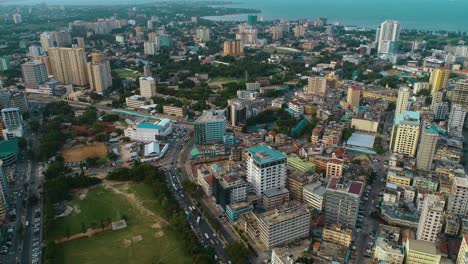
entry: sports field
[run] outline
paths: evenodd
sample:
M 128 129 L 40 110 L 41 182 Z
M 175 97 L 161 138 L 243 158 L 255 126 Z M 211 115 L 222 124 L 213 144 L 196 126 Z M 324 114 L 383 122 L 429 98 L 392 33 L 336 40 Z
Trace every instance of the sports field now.
M 89 158 L 94 158 L 99 157 L 97 158 L 105 157 L 107 153 L 107 149 L 105 144 L 101 142 L 96 142 L 86 145 L 79 145 L 68 148 L 63 150 L 62 152 L 65 162 L 76 162 L 83 161 Z

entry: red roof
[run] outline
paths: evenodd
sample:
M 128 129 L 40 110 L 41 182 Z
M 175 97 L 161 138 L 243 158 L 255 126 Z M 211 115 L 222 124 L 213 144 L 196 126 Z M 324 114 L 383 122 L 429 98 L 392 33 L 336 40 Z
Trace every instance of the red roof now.
M 349 193 L 351 193 L 359 195 L 361 191 L 362 187 L 362 183 L 358 182 L 352 182 L 350 185 L 349 189 Z
M 319 249 L 321 244 L 319 243 L 321 242 L 314 242 L 312 247 L 315 248 Z
M 212 185 L 213 181 L 213 176 L 208 176 L 204 178 L 206 182 L 210 185 Z
M 331 178 L 329 183 L 328 184 L 328 188 L 333 189 L 335 189 L 337 184 L 338 178 L 337 178 L 333 177 L 335 178 Z

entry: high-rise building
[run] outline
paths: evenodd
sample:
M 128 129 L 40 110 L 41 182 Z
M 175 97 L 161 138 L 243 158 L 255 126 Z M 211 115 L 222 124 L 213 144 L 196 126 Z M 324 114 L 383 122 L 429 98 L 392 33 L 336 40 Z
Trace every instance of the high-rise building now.
M 463 107 L 468 108 L 468 79 L 464 79 L 466 80 L 462 80 L 458 81 L 455 85 L 455 88 L 453 92 L 452 101 L 453 104 L 457 104 L 462 106 Z
M 18 24 L 22 23 L 22 18 L 21 14 L 15 14 L 12 16 L 14 24 Z
M 52 72 L 55 79 L 65 84 L 71 84 L 79 86 L 85 86 L 89 84 L 88 79 L 88 74 L 86 64 L 86 54 L 84 49 L 80 48 L 49 48 L 48 53 Z
M 423 170 L 430 170 L 432 166 L 432 163 L 436 148 L 439 136 L 438 127 L 434 125 L 430 125 L 422 129 L 423 130 L 418 150 L 416 164 L 418 169 Z
M 449 135 L 462 138 L 463 136 L 463 128 L 467 111 L 463 106 L 455 104 L 452 104 L 451 110 L 449 116 L 448 129 L 448 133 Z
M 350 108 L 350 109 L 354 109 L 355 107 L 359 106 L 360 102 L 361 94 L 361 88 L 355 86 L 351 86 L 348 88 L 347 99 L 347 103 L 349 104 Z
M 325 77 L 322 77 L 315 76 L 311 77 L 307 77 L 308 81 L 307 87 L 306 85 L 304 91 L 306 95 L 310 95 L 321 96 L 321 97 L 326 96 L 326 91 L 327 85 L 326 87 L 327 82 Z
M 434 120 L 445 120 L 449 112 L 449 103 L 447 102 L 443 102 L 436 104 L 433 108 Z
M 26 88 L 38 88 L 39 84 L 46 82 L 48 78 L 47 71 L 45 64 L 40 61 L 35 61 L 31 62 L 27 62 L 21 65 L 22 72 L 23 78 L 25 85 Z
M 400 87 L 398 93 L 398 98 L 396 104 L 395 116 L 399 114 L 401 114 L 408 110 L 409 101 L 410 93 L 411 93 L 409 88 L 407 87 Z
M 248 149 L 247 170 L 247 180 L 252 184 L 253 188 L 256 192 L 257 196 L 261 196 L 264 191 L 272 189 L 283 188 L 286 184 L 286 178 L 287 156 L 281 152 L 273 150 L 267 146 L 257 146 Z
M 0 160 L 0 224 L 1 222 L 2 224 L 5 219 L 7 212 L 8 207 L 6 198 L 8 189 L 8 183 L 6 175 L 3 168 L 3 162 L 4 161 Z
M 9 69 L 10 67 L 10 60 L 8 56 L 0 56 L 0 71 L 4 71 Z
M 154 78 L 150 77 L 141 77 L 139 78 L 140 88 L 140 95 L 146 98 L 151 98 L 155 96 L 156 96 L 157 89 L 156 86 L 156 81 Z
M 305 33 L 305 26 L 303 25 L 296 25 L 293 30 L 294 32 L 294 36 L 297 37 L 304 37 Z
M 49 50 L 49 48 L 58 47 L 65 47 L 71 45 L 72 41 L 71 37 L 70 32 L 66 31 L 54 31 L 50 32 L 44 32 L 40 34 L 40 40 L 42 48 L 45 52 Z
M 466 217 L 468 212 L 468 178 L 456 177 L 453 180 L 451 190 L 449 194 L 447 210 L 447 213 L 455 215 L 462 217 Z
M 99 94 L 101 94 L 108 88 L 112 86 L 112 79 L 110 65 L 110 61 L 102 59 L 102 54 L 96 51 L 92 53 L 92 61 L 87 63 L 87 68 L 90 85 L 90 88 L 95 91 Z
M 439 237 L 440 232 L 442 228 L 444 215 L 444 207 L 441 201 L 439 196 L 431 194 L 427 194 L 424 200 L 418 225 L 416 237 L 419 240 L 431 242 L 435 242 Z
M 156 43 L 153 41 L 145 41 L 144 44 L 144 54 L 147 55 L 154 55 L 156 54 L 157 48 Z
M 150 64 L 145 64 L 143 68 L 144 70 L 144 77 L 152 77 L 151 66 Z
M 224 44 L 224 55 L 228 55 L 237 56 L 243 55 L 243 44 L 241 43 L 242 42 L 237 40 L 235 41 L 225 41 Z
M 301 205 L 293 206 L 293 207 L 277 209 L 265 213 L 259 217 L 258 225 L 260 234 L 259 237 L 263 244 L 269 249 L 273 247 L 285 244 L 299 239 L 309 237 L 310 213 L 308 209 Z
M 413 94 L 417 94 L 422 90 L 430 90 L 429 83 L 427 82 L 416 82 L 418 83 L 414 83 L 413 88 Z
M 385 20 L 377 30 L 376 40 L 378 47 L 378 54 L 392 54 L 396 52 L 400 35 L 400 22 L 392 20 Z
M 84 37 L 78 37 L 76 38 L 77 42 L 77 47 L 79 48 L 83 48 L 84 50 L 85 46 L 85 41 Z
M 205 111 L 194 123 L 194 144 L 218 143 L 223 142 L 223 138 L 226 133 L 226 119 L 225 115 L 223 111 L 213 110 Z
M 447 87 L 450 74 L 450 70 L 448 69 L 440 68 L 432 71 L 430 77 L 429 81 L 429 85 L 431 90 L 431 94 L 435 93 L 441 89 Z
M 326 178 L 328 178 L 341 177 L 343 173 L 343 160 L 335 158 L 330 158 L 332 159 L 329 159 L 326 165 Z
M 431 108 L 431 109 L 435 109 L 433 108 L 438 104 L 442 103 L 444 97 L 444 93 L 441 91 L 439 91 L 437 92 L 432 95 Z
M 273 41 L 281 39 L 283 36 L 283 28 L 280 26 L 275 26 L 271 28 L 272 39 Z
M 456 262 L 456 264 L 468 264 L 468 234 L 463 234 L 462 238 L 462 242 L 460 246 L 460 248 L 458 252 L 458 256 Z
M 440 249 L 439 251 L 434 243 L 430 242 L 411 239 L 408 238 L 405 244 L 406 264 L 436 264 L 440 263 L 441 258 Z
M 31 45 L 30 47 L 29 45 L 29 56 L 33 57 L 33 58 L 41 56 L 43 53 L 43 49 L 39 46 L 35 45 Z
M 206 27 L 200 27 L 196 29 L 196 38 L 201 42 L 206 42 L 210 41 L 210 29 Z
M 401 114 L 397 114 L 395 117 L 394 124 L 392 130 L 390 145 L 391 149 L 394 153 L 403 154 L 413 157 L 415 156 L 420 132 L 420 119 L 419 112 L 407 111 Z
M 364 186 L 363 182 L 353 181 L 343 177 L 332 177 L 329 182 L 324 196 L 324 202 L 323 206 L 325 213 L 325 222 L 329 224 L 340 224 L 344 227 L 354 228 L 357 220 L 360 201 Z
M 3 123 L 5 128 L 2 131 L 3 137 L 5 140 L 12 139 L 16 137 L 23 137 L 22 120 L 23 122 L 22 117 L 19 108 L 5 108 L 1 110 L 1 111 Z

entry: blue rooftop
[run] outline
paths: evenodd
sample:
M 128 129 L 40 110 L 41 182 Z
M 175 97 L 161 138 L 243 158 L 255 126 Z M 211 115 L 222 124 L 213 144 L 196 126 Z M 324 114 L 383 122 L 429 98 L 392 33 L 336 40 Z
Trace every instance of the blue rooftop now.
M 412 125 L 419 125 L 420 121 L 420 116 L 419 112 L 413 111 L 407 111 L 403 113 L 396 115 L 394 123 L 395 125 L 399 125 L 402 122 Z
M 163 128 L 159 125 L 152 123 L 147 122 L 144 122 L 140 123 L 137 127 L 137 128 L 148 129 L 159 129 Z
M 435 125 L 431 125 L 433 126 L 427 127 L 426 128 L 424 131 L 425 133 L 430 134 L 439 134 L 439 130 L 437 126 Z
M 249 153 L 256 162 L 260 164 L 268 163 L 287 158 L 287 156 L 281 152 L 273 150 L 270 148 L 266 146 L 254 146 L 256 147 L 249 148 L 248 151 Z

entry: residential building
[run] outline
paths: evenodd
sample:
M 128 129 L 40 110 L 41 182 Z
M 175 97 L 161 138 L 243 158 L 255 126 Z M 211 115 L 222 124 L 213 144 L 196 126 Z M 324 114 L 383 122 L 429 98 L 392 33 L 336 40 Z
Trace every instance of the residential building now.
M 401 114 L 408 110 L 409 101 L 410 93 L 410 89 L 407 87 L 400 87 L 399 90 L 398 94 L 398 98 L 396 104 L 395 116 L 399 114 Z
M 289 202 L 289 190 L 283 187 L 282 188 L 278 188 L 270 189 L 265 190 L 262 195 L 262 207 L 267 211 L 272 210 L 281 206 Z
M 326 91 L 327 85 L 326 77 L 321 77 L 316 76 L 312 77 L 307 77 L 308 81 L 308 85 L 304 87 L 304 93 L 307 95 L 321 96 L 322 97 L 326 95 Z
M 145 41 L 144 44 L 144 54 L 147 55 L 155 55 L 157 52 L 157 48 L 158 48 L 157 44 L 153 41 Z
M 417 230 L 416 238 L 423 241 L 434 242 L 438 241 L 439 236 L 442 229 L 444 214 L 444 206 L 441 201 L 439 196 L 431 194 L 427 194 L 424 199 L 423 206 L 421 213 Z
M 406 260 L 405 263 L 408 264 L 439 264 L 441 259 L 441 255 L 435 244 L 435 243 L 430 242 L 411 239 L 407 238 L 405 245 Z
M 44 32 L 40 34 L 40 42 L 43 50 L 48 52 L 49 48 L 59 47 L 65 47 L 72 44 L 72 40 L 70 32 L 66 31 L 53 31 L 51 32 Z
M 21 24 L 23 22 L 21 14 L 15 14 L 12 16 L 14 24 Z
M 345 247 L 349 247 L 352 241 L 352 236 L 353 230 L 350 228 L 345 228 L 343 227 L 339 224 L 328 224 L 323 228 L 322 235 L 322 239 Z
M 449 103 L 447 102 L 440 102 L 442 103 L 435 104 L 433 107 L 434 120 L 438 121 L 443 120 L 445 120 L 449 112 Z
M 84 37 L 76 37 L 77 45 L 78 48 L 86 48 L 85 41 Z
M 226 133 L 226 118 L 223 111 L 212 110 L 206 111 L 194 122 L 194 144 L 218 143 L 223 142 L 223 138 Z
M 429 90 L 430 92 L 430 87 L 428 82 L 418 82 L 413 84 L 413 94 L 417 94 L 422 90 Z
M 341 177 L 343 173 L 343 160 L 335 158 L 331 158 L 333 159 L 329 159 L 326 166 L 326 178 L 330 179 L 331 178 L 337 177 Z
M 447 131 L 449 135 L 461 138 L 463 137 L 463 128 L 466 116 L 467 109 L 462 106 L 456 104 L 452 104 L 451 110 L 449 116 L 448 124 L 448 128 Z
M 172 115 L 178 117 L 183 117 L 186 115 L 186 111 L 185 107 L 179 107 L 171 105 L 164 105 L 163 108 L 163 113 L 168 115 Z
M 158 138 L 168 136 L 172 131 L 172 123 L 170 119 L 161 119 L 160 121 L 152 123 L 146 122 L 131 125 L 124 130 L 124 135 L 134 141 L 143 142 L 152 142 L 157 140 Z
M 224 44 L 224 55 L 238 56 L 243 55 L 244 51 L 243 50 L 243 44 L 239 41 L 235 40 L 237 41 L 225 41 Z
M 88 72 L 86 69 L 86 54 L 84 49 L 80 48 L 49 48 L 48 51 L 51 68 L 52 73 L 55 79 L 65 84 L 72 84 L 78 86 L 85 86 L 89 84 L 88 79 Z
M 364 183 L 357 181 L 352 181 L 343 177 L 335 177 L 330 179 L 325 193 L 323 206 L 325 213 L 325 222 L 329 224 L 340 224 L 344 227 L 354 228 L 357 219 L 361 195 L 362 195 L 364 187 Z
M 21 65 L 22 72 L 23 78 L 25 85 L 26 88 L 38 88 L 39 84 L 43 84 L 44 83 L 48 80 L 47 71 L 45 64 L 40 61 L 34 61 L 32 62 L 27 62 Z
M 302 25 L 299 24 L 295 26 L 293 30 L 294 32 L 294 36 L 299 38 L 300 37 L 304 37 L 305 33 L 305 27 L 306 26 Z
M 448 196 L 447 213 L 456 215 L 461 217 L 465 217 L 468 212 L 468 178 L 455 177 L 453 180 L 452 185 L 451 191 Z
M 400 22 L 392 20 L 385 20 L 380 26 L 377 30 L 376 39 L 379 54 L 392 54 L 397 51 L 398 43 L 400 36 Z
M 468 234 L 463 234 L 462 239 L 462 240 L 459 251 L 458 252 L 458 256 L 456 262 L 456 264 L 468 264 Z
M 254 100 L 258 98 L 259 93 L 257 91 L 251 90 L 238 90 L 237 93 L 237 97 L 238 99 L 247 100 Z
M 141 107 L 145 105 L 149 105 L 153 104 L 153 103 L 152 99 L 148 99 L 144 97 L 137 95 L 131 95 L 133 96 L 126 97 L 126 105 L 128 108 L 132 108 L 136 109 Z
M 450 74 L 451 73 L 449 69 L 440 68 L 432 71 L 430 77 L 429 81 L 429 85 L 431 90 L 431 94 L 433 94 L 442 89 L 447 87 Z
M 258 224 L 260 233 L 259 237 L 261 242 L 269 249 L 299 239 L 304 238 L 309 236 L 310 214 L 306 207 L 299 205 L 293 207 L 277 209 L 266 213 L 260 216 Z
M 259 82 L 255 82 L 253 83 L 246 83 L 246 90 L 252 90 L 256 91 L 260 90 L 260 86 L 261 86 Z
M 275 41 L 281 39 L 283 36 L 283 31 L 281 27 L 279 26 L 275 26 L 271 28 L 271 30 L 272 40 Z
M 8 56 L 0 56 L 0 71 L 4 71 L 10 69 L 10 60 Z
M 400 243 L 400 228 L 383 225 L 379 225 L 379 228 L 376 235 L 374 256 L 374 260 L 385 263 L 394 264 L 402 264 L 404 260 L 404 247 Z
M 246 199 L 247 191 L 248 184 L 241 178 L 236 176 L 230 175 L 226 175 L 221 177 L 217 177 L 213 176 L 213 183 L 212 187 L 213 195 L 215 199 L 217 204 L 219 204 L 225 211 L 227 205 L 243 201 Z
M 109 60 L 102 60 L 100 52 L 92 52 L 92 62 L 87 62 L 87 69 L 90 86 L 91 89 L 95 91 L 99 94 L 103 94 L 106 89 L 112 86 L 112 80 L 110 64 Z
M 378 129 L 379 122 L 377 120 L 373 120 L 360 118 L 355 118 L 353 117 L 351 121 L 351 128 L 353 128 L 357 131 L 359 131 L 371 133 L 377 133 Z
M 355 86 L 351 86 L 348 88 L 347 97 L 347 102 L 349 105 L 350 109 L 354 109 L 355 107 L 359 106 L 360 102 L 361 94 L 361 88 Z
M 281 152 L 272 149 L 266 146 L 255 146 L 247 150 L 248 154 L 247 165 L 247 180 L 252 184 L 253 188 L 256 192 L 257 196 L 261 196 L 265 190 L 274 189 L 285 187 L 286 181 L 286 168 L 287 156 Z
M 38 57 L 43 55 L 43 50 L 40 46 L 32 45 L 30 46 L 29 47 L 29 56 L 33 57 L 34 58 Z
M 431 169 L 434 156 L 439 136 L 438 128 L 434 125 L 430 125 L 423 128 L 421 139 L 418 150 L 416 164 L 418 169 L 425 170 L 427 171 Z
M 289 191 L 291 199 L 293 199 L 297 201 L 303 201 L 303 190 L 304 186 L 313 181 L 317 180 L 320 176 L 318 173 L 310 174 L 310 172 L 304 172 L 300 173 L 296 171 L 295 171 L 291 173 L 288 173 L 286 181 L 286 187 Z M 291 166 L 290 159 L 288 156 L 288 166 L 292 167 Z
M 140 95 L 146 98 L 151 98 L 155 96 L 156 96 L 157 92 L 156 80 L 152 77 L 141 77 L 139 78 L 140 90 Z
M 200 27 L 196 29 L 196 37 L 199 42 L 206 42 L 210 41 L 210 29 L 206 27 Z
M 407 156 L 413 157 L 415 156 L 420 132 L 420 119 L 419 112 L 407 111 L 401 114 L 397 114 L 395 117 L 394 124 L 392 130 L 390 145 L 391 150 L 395 153 L 409 155 Z
M 5 127 L 2 131 L 4 140 L 5 139 L 10 139 L 16 137 L 22 137 L 23 135 L 22 122 L 23 122 L 21 114 L 19 108 L 5 108 L 1 110 L 1 111 L 3 123 Z
M 323 203 L 324 195 L 326 191 L 326 187 L 322 185 L 323 184 L 319 181 L 315 181 L 317 182 L 310 183 L 304 186 L 303 189 L 303 199 L 302 199 L 307 205 L 309 207 L 321 212 L 323 208 Z
M 457 105 L 461 105 L 462 107 L 467 108 L 468 106 L 468 79 L 464 79 L 466 80 L 461 80 L 457 82 L 456 82 L 452 97 L 452 103 Z

